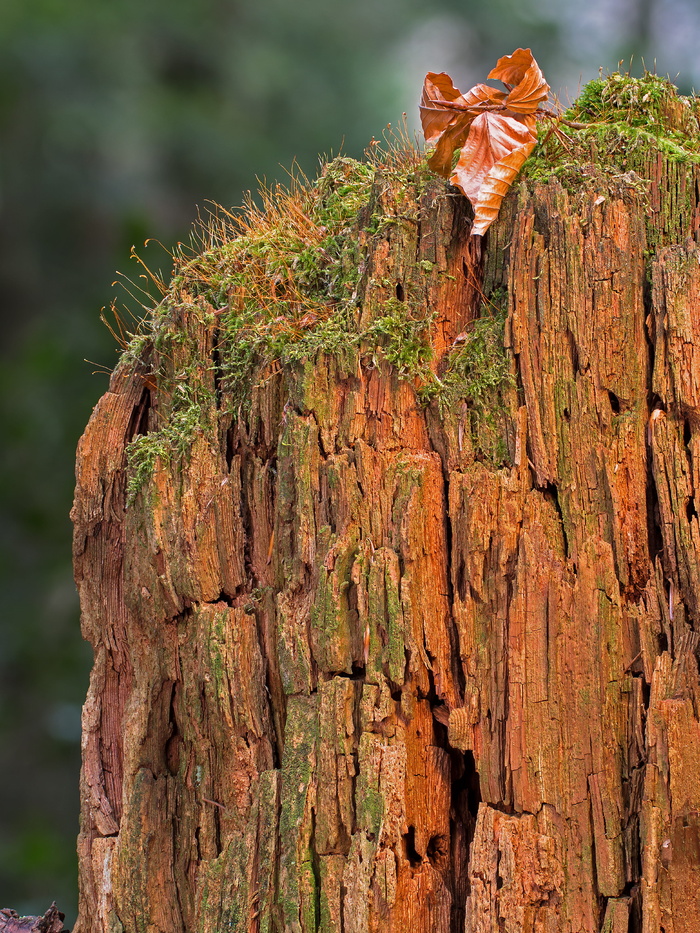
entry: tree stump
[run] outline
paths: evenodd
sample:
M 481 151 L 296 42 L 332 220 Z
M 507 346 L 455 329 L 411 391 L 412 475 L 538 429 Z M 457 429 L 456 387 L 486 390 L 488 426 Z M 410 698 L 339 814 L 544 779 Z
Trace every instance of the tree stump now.
M 73 520 L 83 629 L 96 654 L 83 719 L 79 933 L 248 933 L 454 933 L 695 932 L 700 911 L 700 721 L 699 717 L 700 529 L 694 496 L 700 485 L 700 182 L 697 108 L 659 78 L 614 76 L 588 86 L 575 114 L 591 128 L 572 131 L 568 149 L 552 136 L 528 164 L 483 244 L 471 237 L 467 199 L 426 171 L 420 155 L 393 151 L 366 164 L 337 158 L 308 189 L 272 192 L 240 222 L 220 214 L 192 255 L 184 255 L 150 325 L 126 350 L 80 441 Z

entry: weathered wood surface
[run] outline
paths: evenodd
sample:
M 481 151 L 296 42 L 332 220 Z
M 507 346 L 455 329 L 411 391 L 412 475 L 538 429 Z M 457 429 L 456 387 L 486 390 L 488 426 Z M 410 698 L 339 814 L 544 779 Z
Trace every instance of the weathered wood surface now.
M 363 313 L 368 321 L 387 298 L 402 294 L 436 312 L 436 361 L 479 310 L 476 283 L 508 287 L 507 347 L 520 389 L 511 393 L 507 418 L 509 465 L 499 467 L 475 456 L 464 409 L 421 408 L 411 383 L 365 356 L 351 375 L 326 356 L 290 371 L 274 372 L 254 390 L 250 416 L 233 419 L 215 377 L 216 328 L 196 303 L 181 308 L 175 327 L 191 337 L 217 402 L 184 463 L 158 463 L 151 481 L 126 509 L 124 445 L 168 417 L 168 392 L 151 383 L 155 360 L 119 365 L 78 449 L 75 552 L 85 635 L 95 648 L 95 663 L 84 714 L 79 933 L 213 931 L 553 933 L 695 933 L 700 912 L 699 527 L 694 497 L 700 484 L 700 255 L 696 241 L 698 211 L 666 220 L 677 186 L 698 185 L 698 175 L 687 171 L 655 186 L 651 203 L 633 180 L 600 176 L 574 195 L 557 183 L 523 185 L 509 197 L 483 257 L 470 248 L 464 204 L 438 184 L 399 203 L 381 176 L 374 185 L 384 213 L 400 219 L 366 241 Z M 168 366 L 177 374 L 185 344 L 173 343 Z

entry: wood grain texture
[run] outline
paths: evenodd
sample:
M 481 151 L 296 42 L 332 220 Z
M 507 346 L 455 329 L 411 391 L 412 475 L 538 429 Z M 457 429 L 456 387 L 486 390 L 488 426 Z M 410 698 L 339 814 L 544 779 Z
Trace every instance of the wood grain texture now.
M 358 227 L 365 265 L 359 308 L 364 329 L 398 293 L 435 318 L 433 371 L 481 308 L 480 291 L 508 288 L 506 351 L 518 387 L 507 394 L 503 417 L 507 464 L 494 464 L 475 452 L 466 405 L 421 407 L 414 387 L 367 346 L 349 373 L 330 355 L 270 373 L 252 391 L 249 413 L 234 413 L 217 375 L 217 324 L 196 301 L 175 310 L 169 370 L 178 372 L 180 347 L 193 345 L 212 399 L 185 459 L 158 459 L 150 479 L 127 508 L 125 447 L 133 437 L 168 423 L 171 387 L 150 383 L 159 353 L 119 365 L 80 442 L 75 507 L 75 564 L 86 637 L 96 650 L 84 715 L 79 933 L 216 933 L 223 930 L 262 933 L 504 933 L 691 933 L 700 909 L 699 527 L 695 496 L 700 478 L 700 258 L 692 218 L 668 220 L 669 203 L 698 184 L 698 173 L 654 164 L 651 203 L 626 176 L 604 176 L 578 191 L 524 181 L 507 199 L 482 254 L 472 247 L 464 204 L 440 183 L 409 192 L 378 176 L 373 197 L 388 223 L 372 235 Z

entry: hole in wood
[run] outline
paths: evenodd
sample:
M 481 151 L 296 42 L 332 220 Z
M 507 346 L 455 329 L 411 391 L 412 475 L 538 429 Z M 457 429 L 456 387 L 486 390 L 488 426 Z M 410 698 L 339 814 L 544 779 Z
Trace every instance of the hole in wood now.
M 579 365 L 579 356 L 577 344 L 573 334 L 570 330 L 567 330 L 567 335 L 569 350 L 571 364 L 574 376 L 578 374 L 580 370 Z
M 460 558 L 457 569 L 456 580 L 456 585 L 458 594 L 461 601 L 465 601 L 467 590 L 466 569 L 464 560 L 460 555 Z
M 453 931 L 465 929 L 464 908 L 469 889 L 468 867 L 470 850 L 474 836 L 476 817 L 481 797 L 478 773 L 475 764 L 474 756 L 471 751 L 461 752 L 451 747 L 451 801 L 450 814 L 449 861 L 446 867 L 449 871 L 454 899 Z
M 180 753 L 182 742 L 182 738 L 179 733 L 174 733 L 166 743 L 165 752 L 166 765 L 170 774 L 174 776 L 178 774 L 180 763 Z
M 405 298 L 405 294 L 404 289 L 402 283 L 397 282 L 395 292 L 396 290 L 396 297 L 399 301 L 403 302 Z
M 426 854 L 431 864 L 438 869 L 446 868 L 448 864 L 449 848 L 449 840 L 447 836 L 439 834 L 430 838 L 426 851 Z
M 666 407 L 661 398 L 657 393 L 651 393 L 649 400 L 649 411 L 650 413 L 656 409 L 660 409 L 661 411 L 666 412 Z
M 658 496 L 652 469 L 652 458 L 649 456 L 647 464 L 647 475 L 646 490 L 648 549 L 652 560 L 662 553 L 664 545 L 661 529 Z
M 610 390 L 608 390 L 608 396 L 612 412 L 615 414 L 619 414 L 621 410 L 621 406 L 620 401 L 616 394 Z
M 408 832 L 403 835 L 404 856 L 409 862 L 414 867 L 420 864 L 423 860 L 415 848 L 415 829 L 413 826 L 409 826 Z

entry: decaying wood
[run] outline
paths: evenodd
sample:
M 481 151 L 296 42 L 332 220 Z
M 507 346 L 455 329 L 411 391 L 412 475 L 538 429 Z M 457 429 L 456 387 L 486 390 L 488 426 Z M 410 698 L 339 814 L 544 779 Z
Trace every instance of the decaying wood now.
M 216 328 L 195 304 L 179 309 L 175 327 L 197 341 L 201 377 L 219 396 L 184 462 L 157 462 L 151 481 L 126 509 L 124 445 L 167 417 L 167 392 L 148 388 L 153 359 L 120 364 L 80 443 L 74 550 L 85 632 L 96 657 L 84 717 L 79 933 L 213 931 L 555 933 L 692 933 L 700 913 L 700 724 L 697 653 L 700 628 L 700 528 L 694 499 L 700 484 L 700 283 L 697 195 L 683 217 L 669 211 L 700 183 L 698 170 L 662 164 L 653 154 L 651 196 L 630 176 L 593 176 L 579 192 L 525 181 L 509 196 L 483 257 L 471 248 L 465 202 L 436 182 L 421 193 L 398 193 L 379 175 L 373 197 L 396 222 L 363 241 L 367 264 L 361 308 L 365 326 L 387 298 L 405 293 L 435 313 L 435 364 L 479 311 L 478 289 L 508 288 L 507 348 L 520 389 L 511 393 L 506 428 L 510 465 L 493 465 L 475 453 L 463 408 L 420 407 L 412 384 L 367 354 L 349 374 L 330 355 L 270 376 L 253 389 L 251 414 L 234 418 L 214 374 Z
M 16 911 L 6 908 L 0 910 L 0 933 L 64 933 L 65 929 L 63 923 L 65 915 L 58 910 L 54 902 L 42 917 L 34 916 L 28 916 L 20 917 Z

